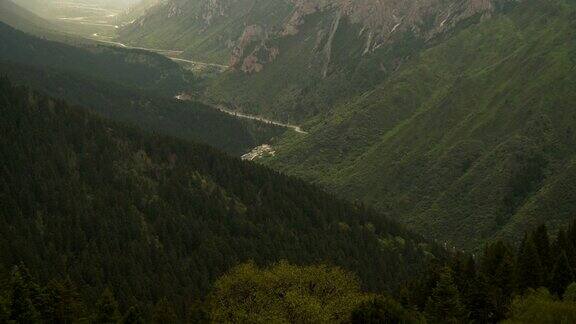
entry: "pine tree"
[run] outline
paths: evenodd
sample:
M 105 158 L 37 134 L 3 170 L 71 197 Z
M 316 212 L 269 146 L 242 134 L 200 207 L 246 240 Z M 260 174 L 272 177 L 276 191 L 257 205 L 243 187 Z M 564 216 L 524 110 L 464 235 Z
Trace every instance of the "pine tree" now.
M 563 250 L 565 252 L 568 259 L 569 263 L 572 267 L 576 267 L 576 256 L 573 242 L 569 238 L 570 233 L 568 233 L 562 229 L 558 233 L 555 242 L 554 240 L 552 251 L 554 251 L 553 260 L 557 260 Z
M 416 316 L 412 312 L 405 309 L 398 303 L 392 299 L 381 297 L 377 297 L 361 304 L 352 312 L 351 323 L 356 324 L 396 323 L 415 323 L 420 322 Z
M 566 289 L 563 296 L 563 300 L 569 302 L 576 302 L 576 282 L 572 282 Z
M 469 316 L 468 319 L 473 322 L 484 323 L 492 322 L 491 321 L 496 313 L 496 305 L 492 301 L 491 288 L 488 284 L 484 274 L 479 274 L 470 284 L 470 288 L 466 297 L 466 307 L 469 312 Z
M 10 319 L 19 323 L 34 323 L 40 321 L 40 312 L 39 308 L 40 304 L 40 298 L 39 287 L 33 282 L 29 273 L 25 266 L 21 265 L 14 267 L 11 278 L 11 292 L 10 315 Z
M 539 259 L 537 250 L 532 238 L 525 235 L 524 239 L 520 247 L 516 263 L 516 287 L 519 292 L 522 293 L 529 288 L 539 288 L 543 283 L 545 275 Z
M 134 306 L 129 308 L 127 312 L 125 314 L 122 320 L 122 324 L 144 324 L 145 322 L 143 316 L 139 307 Z
M 441 271 L 439 280 L 426 304 L 426 314 L 431 323 L 460 323 L 464 316 L 464 310 L 461 303 L 460 294 L 454 282 L 451 268 L 445 267 Z
M 550 241 L 546 225 L 541 225 L 534 231 L 532 235 L 534 243 L 538 252 L 539 258 L 545 271 L 548 272 L 552 269 L 551 265 L 548 260 L 552 260 L 550 248 Z
M 551 280 L 550 284 L 551 292 L 558 296 L 562 296 L 565 290 L 568 286 L 574 279 L 574 275 L 565 252 L 563 250 L 556 262 L 552 273 Z
M 82 301 L 73 284 L 68 278 L 65 282 L 51 281 L 44 290 L 43 297 L 43 320 L 52 323 L 69 323 L 78 322 L 82 317 L 84 311 Z
M 95 322 L 104 324 L 116 323 L 120 320 L 120 315 L 118 310 L 118 306 L 114 296 L 110 289 L 106 288 L 103 292 L 101 296 L 96 305 L 96 315 Z
M 4 298 L 4 294 L 0 294 L 0 323 L 7 323 L 10 317 L 10 313 L 9 302 L 8 300 Z
M 162 298 L 155 306 L 153 311 L 152 318 L 152 322 L 160 324 L 167 323 L 174 323 L 178 321 L 177 316 L 172 306 L 166 298 Z

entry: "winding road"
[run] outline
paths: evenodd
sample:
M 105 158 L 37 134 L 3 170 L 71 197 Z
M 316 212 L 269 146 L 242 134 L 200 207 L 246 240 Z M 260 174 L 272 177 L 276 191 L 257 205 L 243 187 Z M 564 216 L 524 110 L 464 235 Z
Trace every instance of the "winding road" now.
M 213 107 L 216 109 L 227 114 L 240 118 L 254 120 L 264 123 L 271 124 L 282 127 L 292 129 L 298 133 L 305 134 L 309 133 L 303 130 L 302 130 L 300 126 L 284 123 L 264 118 L 264 117 L 252 115 L 247 114 L 230 110 L 221 105 Z
M 178 58 L 171 56 L 172 55 L 180 55 L 184 51 L 159 49 L 140 47 L 130 46 L 119 42 L 102 40 L 103 39 L 92 38 L 94 41 L 119 47 L 129 49 L 135 49 L 153 52 L 163 55 L 172 60 L 175 61 L 185 62 L 202 66 L 212 66 L 224 70 L 229 68 L 230 66 L 211 63 L 201 62 Z M 222 105 L 212 106 L 212 107 L 224 113 L 228 114 L 237 118 L 253 120 L 277 126 L 291 129 L 300 134 L 309 134 L 299 126 L 272 120 L 259 116 L 242 113 L 228 109 Z M 183 101 L 188 100 L 186 95 L 181 94 L 174 97 L 177 99 Z M 94 34 L 93 37 L 99 37 L 99 34 Z
M 144 50 L 160 54 L 165 56 L 173 61 L 191 63 L 200 66 L 210 67 L 214 67 L 224 70 L 229 68 L 229 66 L 219 64 L 202 62 L 185 59 L 179 58 L 174 56 L 180 55 L 184 52 L 180 50 L 171 50 L 150 48 L 131 46 L 123 43 L 112 41 L 103 40 L 95 37 L 101 37 L 97 34 L 93 34 L 94 38 L 90 39 L 100 43 L 112 45 L 123 48 L 130 49 Z
M 101 43 L 116 46 L 121 48 L 143 50 L 160 54 L 176 62 L 184 62 L 207 67 L 215 67 L 223 71 L 229 68 L 229 66 L 225 65 L 211 63 L 201 62 L 175 57 L 182 54 L 184 51 L 140 47 L 127 45 L 123 43 L 114 41 L 101 39 L 101 36 L 96 33 L 89 39 Z M 237 118 L 253 120 L 264 123 L 290 129 L 301 134 L 309 134 L 305 131 L 299 126 L 268 119 L 263 117 L 239 112 L 229 109 L 222 105 L 212 106 L 215 109 Z M 175 99 L 183 101 L 190 100 L 188 96 L 184 94 L 179 94 L 174 97 Z
M 219 111 L 235 117 L 237 118 L 244 119 L 254 120 L 263 123 L 270 124 L 281 127 L 291 129 L 298 133 L 303 134 L 309 134 L 305 131 L 299 126 L 272 120 L 259 116 L 238 112 L 227 108 L 223 105 L 215 105 L 205 104 Z M 183 94 L 178 94 L 174 98 L 181 101 L 190 101 L 191 99 L 189 95 Z

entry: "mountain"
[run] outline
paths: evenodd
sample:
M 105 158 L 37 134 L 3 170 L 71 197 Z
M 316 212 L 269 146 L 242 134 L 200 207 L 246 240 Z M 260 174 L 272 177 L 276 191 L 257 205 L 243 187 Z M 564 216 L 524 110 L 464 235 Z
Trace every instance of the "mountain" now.
M 390 289 L 407 276 L 416 272 L 431 256 L 430 252 L 441 253 L 420 237 L 360 205 L 339 200 L 313 186 L 263 167 L 235 159 L 206 146 L 146 133 L 108 121 L 60 100 L 19 87 L 2 78 L 0 82 L 0 122 L 3 132 L 0 142 L 0 156 L 3 162 L 0 171 L 0 272 L 5 274 L 12 265 L 24 263 L 41 283 L 51 279 L 67 279 L 75 285 L 86 300 L 92 303 L 106 286 L 114 291 L 121 305 L 138 304 L 145 310 L 159 299 L 166 298 L 181 312 L 196 298 L 204 296 L 214 280 L 237 263 L 252 260 L 260 265 L 283 259 L 300 264 L 328 262 L 356 272 L 369 290 Z
M 32 13 L 45 19 L 54 17 L 58 14 L 56 2 L 52 0 L 9 0 L 14 3 Z
M 88 108 L 106 117 L 119 121 L 135 124 L 144 129 L 195 141 L 204 142 L 234 155 L 239 156 L 283 133 L 285 129 L 254 121 L 240 120 L 203 104 L 191 101 L 183 102 L 175 100 L 173 96 L 183 91 L 189 91 L 195 87 L 196 77 L 168 59 L 159 55 L 139 50 L 130 50 L 92 45 L 77 47 L 36 38 L 0 24 L 0 40 L 7 46 L 0 49 L 0 74 L 9 75 L 15 83 L 28 85 L 56 97 L 64 99 L 71 103 Z
M 576 60 L 575 25 L 576 10 L 573 1 L 522 1 L 494 12 L 491 18 L 460 27 L 442 41 L 425 49 L 401 65 L 389 78 L 374 89 L 353 98 L 309 123 L 309 136 L 290 135 L 275 145 L 276 157 L 264 162 L 281 170 L 316 182 L 343 196 L 359 199 L 380 209 L 432 238 L 449 241 L 466 248 L 477 248 L 487 241 L 502 238 L 518 242 L 524 231 L 540 223 L 547 223 L 555 230 L 569 222 L 576 212 L 574 179 L 576 138 L 574 133 L 576 80 L 574 70 Z
M 267 165 L 314 182 L 342 196 L 363 201 L 435 239 L 452 242 L 459 247 L 476 249 L 488 241 L 500 238 L 515 240 L 534 225 L 546 221 L 555 231 L 574 215 L 572 179 L 573 141 L 571 128 L 574 81 L 574 2 L 570 0 L 520 1 L 455 1 L 282 1 L 184 1 L 172 0 L 152 10 L 120 32 L 120 38 L 139 43 L 161 42 L 156 45 L 184 49 L 187 56 L 228 63 L 231 69 L 206 86 L 204 96 L 215 102 L 226 103 L 239 110 L 300 124 L 309 134 L 288 133 L 272 145 L 277 155 L 261 161 Z
M 126 9 L 119 15 L 117 19 L 121 24 L 132 23 L 141 16 L 145 15 L 147 11 L 162 3 L 164 0 L 142 0 L 137 2 L 130 6 Z
M 74 46 L 58 42 L 43 39 L 23 33 L 8 26 L 0 23 L 0 39 L 4 45 L 0 50 L 0 57 L 3 61 L 23 64 L 43 68 L 57 69 L 74 73 L 92 76 L 107 81 L 122 84 L 134 88 L 172 95 L 190 88 L 190 82 L 193 78 L 192 74 L 188 73 L 176 63 L 160 55 L 140 50 L 131 50 L 99 45 L 84 45 Z
M 13 27 L 30 33 L 43 34 L 51 30 L 55 30 L 56 28 L 53 24 L 28 10 L 22 7 L 11 0 L 0 0 L 0 21 Z
M 495 8 L 489 0 L 445 1 L 430 0 L 422 1 L 389 1 L 365 0 L 361 1 L 279 0 L 242 0 L 192 1 L 172 0 L 154 8 L 133 23 L 120 29 L 120 40 L 130 43 L 184 50 L 184 55 L 200 61 L 216 62 L 230 65 L 232 70 L 210 88 L 207 95 L 215 100 L 234 103 L 242 109 L 294 122 L 301 122 L 328 110 L 342 99 L 367 90 L 386 78 L 411 55 L 439 36 L 449 32 L 457 25 L 489 17 Z

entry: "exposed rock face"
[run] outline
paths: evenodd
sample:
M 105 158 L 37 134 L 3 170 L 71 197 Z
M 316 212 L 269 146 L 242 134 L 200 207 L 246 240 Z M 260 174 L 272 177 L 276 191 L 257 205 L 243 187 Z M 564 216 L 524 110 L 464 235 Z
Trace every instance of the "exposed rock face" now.
M 198 37 L 202 37 L 201 32 L 209 30 L 211 39 L 216 43 L 220 42 L 220 50 L 231 50 L 229 65 L 234 69 L 250 73 L 259 72 L 278 55 L 282 55 L 282 48 L 272 45 L 272 41 L 298 35 L 302 27 L 310 16 L 319 14 L 326 19 L 332 19 L 333 23 L 326 26 L 316 36 L 323 47 L 319 49 L 324 61 L 323 65 L 329 65 L 333 35 L 341 28 L 339 23 L 342 18 L 359 27 L 362 31 L 358 36 L 364 44 L 361 51 L 366 55 L 391 42 L 395 36 L 410 32 L 422 39 L 427 40 L 450 29 L 460 21 L 478 14 L 489 16 L 493 8 L 492 0 L 269 0 L 265 1 L 259 0 L 165 0 L 158 10 L 153 11 L 162 15 L 155 24 L 170 24 L 172 20 L 179 20 L 178 24 L 189 24 L 193 27 L 180 28 L 183 33 L 198 33 Z M 134 22 L 145 26 L 148 17 L 155 13 L 151 13 Z M 173 35 L 178 40 L 187 36 Z M 323 74 L 327 71 L 324 67 Z
M 364 54 L 368 54 L 384 45 L 392 39 L 394 35 L 406 32 L 412 32 L 423 39 L 427 40 L 450 29 L 458 22 L 478 14 L 489 16 L 493 9 L 492 0 L 445 1 L 441 0 L 330 0 L 286 0 L 294 6 L 293 12 L 285 20 L 280 31 L 275 33 L 267 30 L 267 26 L 248 25 L 233 50 L 230 66 L 248 73 L 258 72 L 263 69 L 265 64 L 272 61 L 280 53 L 278 48 L 269 48 L 265 45 L 267 40 L 271 38 L 279 38 L 297 35 L 308 16 L 320 12 L 325 12 L 334 15 L 334 21 L 329 29 L 320 34 L 326 38 L 326 45 L 322 50 L 326 59 L 322 74 L 326 75 L 330 60 L 333 36 L 339 27 L 339 22 L 341 18 L 349 19 L 350 22 L 361 26 L 363 31 L 359 37 L 365 38 Z M 254 41 L 259 43 L 253 51 L 247 52 L 246 48 L 254 45 Z M 267 52 L 271 55 L 261 55 Z M 319 43 L 323 40 L 319 38 Z
M 263 65 L 259 63 L 255 53 L 262 45 L 260 43 L 264 42 L 266 37 L 265 36 L 264 27 L 257 25 L 251 25 L 246 27 L 236 46 L 234 46 L 229 65 L 234 68 L 241 66 L 241 69 L 246 72 L 259 72 Z M 252 53 L 245 53 L 245 51 L 252 43 L 259 43 Z

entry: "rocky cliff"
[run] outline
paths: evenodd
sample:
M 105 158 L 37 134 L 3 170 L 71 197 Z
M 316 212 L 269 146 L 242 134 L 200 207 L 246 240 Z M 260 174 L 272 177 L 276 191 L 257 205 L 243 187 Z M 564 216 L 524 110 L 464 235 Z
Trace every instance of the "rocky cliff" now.
M 155 45 L 160 44 L 173 49 L 188 49 L 187 53 L 191 56 L 206 56 L 206 51 L 213 53 L 223 63 L 228 63 L 235 69 L 250 73 L 258 72 L 282 53 L 282 49 L 275 45 L 285 38 L 297 36 L 307 21 L 322 16 L 326 23 L 315 30 L 315 34 L 307 35 L 316 38 L 316 43 L 325 46 L 318 51 L 329 62 L 334 34 L 341 28 L 340 19 L 345 19 L 360 30 L 356 36 L 361 42 L 363 55 L 368 54 L 393 41 L 394 37 L 409 32 L 426 41 L 447 30 L 460 22 L 475 15 L 489 17 L 494 7 L 491 0 L 348 0 L 167 0 L 164 4 L 147 13 L 121 30 L 121 37 L 125 40 L 141 44 Z M 190 48 L 198 45 L 202 50 Z M 209 48 L 204 47 L 209 42 Z

